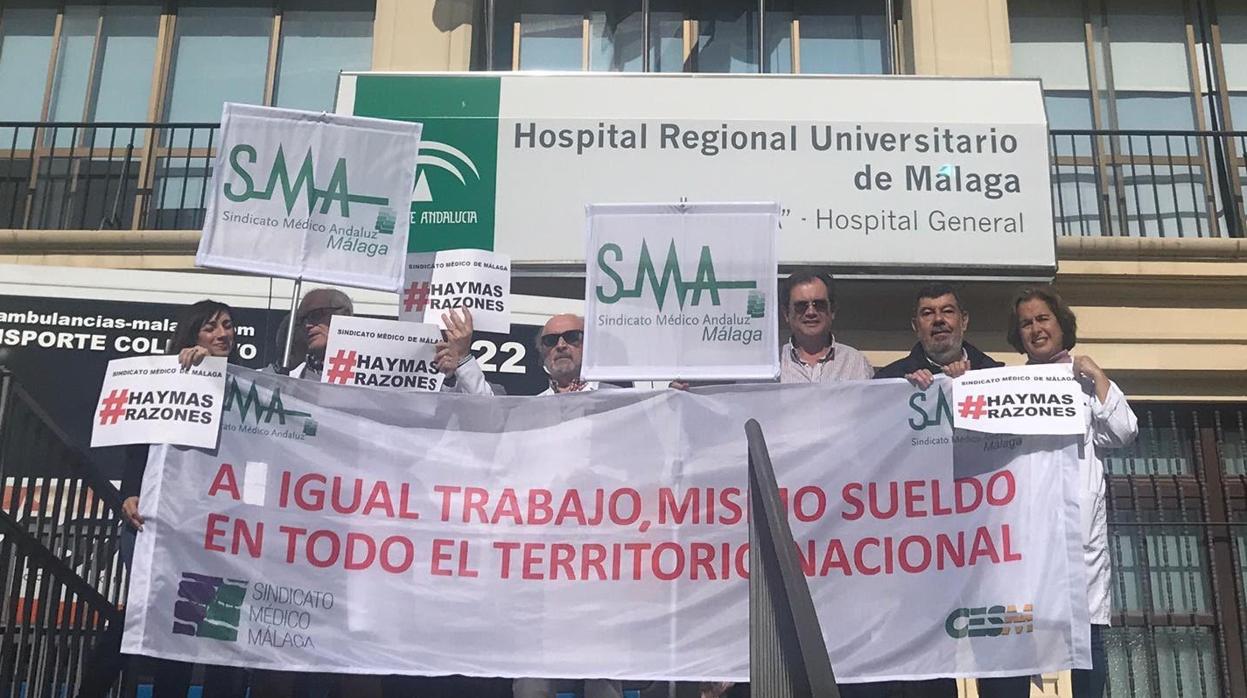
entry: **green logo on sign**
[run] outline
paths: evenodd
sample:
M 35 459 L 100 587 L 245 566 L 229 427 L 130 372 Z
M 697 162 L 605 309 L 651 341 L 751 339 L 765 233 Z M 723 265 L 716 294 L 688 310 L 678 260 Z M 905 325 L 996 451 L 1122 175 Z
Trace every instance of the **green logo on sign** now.
M 712 304 L 716 306 L 721 304 L 720 291 L 732 289 L 756 289 L 756 281 L 719 281 L 716 276 L 710 246 L 702 246 L 695 278 L 691 281 L 684 281 L 674 240 L 670 242 L 661 277 L 657 274 L 647 244 L 643 239 L 636 267 L 635 282 L 631 288 L 625 288 L 623 278 L 611 267 L 610 262 L 623 262 L 623 252 L 621 247 L 614 243 L 607 243 L 598 248 L 597 263 L 600 270 L 614 282 L 615 291 L 608 293 L 603 285 L 598 285 L 595 291 L 597 299 L 602 303 L 613 304 L 624 298 L 642 298 L 647 281 L 652 290 L 659 310 L 663 309 L 669 286 L 674 286 L 680 308 L 684 308 L 691 291 L 691 306 L 700 306 L 703 293 L 708 293 Z
M 757 290 L 750 290 L 748 297 L 746 311 L 747 315 L 752 318 L 759 319 L 765 317 L 767 304 L 765 294 Z
M 418 122 L 423 125 L 414 187 L 410 203 L 408 252 L 426 252 L 460 248 L 493 249 L 499 132 L 500 80 L 494 76 L 405 76 L 373 75 L 359 77 L 356 83 L 354 115 Z
M 231 181 L 224 185 L 223 195 L 232 202 L 239 203 L 254 199 L 270 201 L 279 188 L 287 214 L 292 213 L 296 203 L 301 196 L 306 199 L 308 215 L 312 213 L 317 203 L 321 204 L 320 213 L 327 214 L 335 201 L 339 207 L 339 215 L 349 217 L 351 203 L 387 206 L 390 199 L 382 197 L 351 194 L 348 187 L 347 163 L 345 158 L 338 159 L 327 185 L 323 188 L 318 188 L 314 178 L 314 163 L 311 148 L 309 147 L 292 183 L 283 148 L 278 146 L 275 157 L 269 170 L 265 189 L 258 190 L 247 166 L 256 164 L 258 156 L 256 148 L 247 144 L 239 144 L 232 148 L 229 155 L 229 166 L 245 185 L 240 193 Z
M 227 413 L 237 410 L 240 422 L 245 424 L 249 416 L 254 424 L 271 424 L 275 416 L 280 425 L 285 425 L 288 417 L 303 417 L 303 433 L 308 436 L 315 436 L 317 432 L 317 423 L 308 412 L 284 409 L 280 389 L 274 389 L 266 405 L 255 384 L 250 385 L 249 390 L 244 394 L 241 390 L 236 379 L 231 377 L 227 383 L 222 410 Z

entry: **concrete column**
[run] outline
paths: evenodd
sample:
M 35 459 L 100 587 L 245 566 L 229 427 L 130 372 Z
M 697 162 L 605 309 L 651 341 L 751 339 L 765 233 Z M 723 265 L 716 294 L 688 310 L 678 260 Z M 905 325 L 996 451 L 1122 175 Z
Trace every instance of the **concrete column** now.
M 1011 52 L 1007 0 L 905 0 L 901 44 L 905 66 L 919 75 L 975 76 L 1007 75 L 1011 74 Z
M 467 71 L 470 67 L 473 27 L 476 22 L 484 20 L 476 16 L 475 3 L 470 0 L 377 0 L 374 28 L 372 70 L 417 71 Z

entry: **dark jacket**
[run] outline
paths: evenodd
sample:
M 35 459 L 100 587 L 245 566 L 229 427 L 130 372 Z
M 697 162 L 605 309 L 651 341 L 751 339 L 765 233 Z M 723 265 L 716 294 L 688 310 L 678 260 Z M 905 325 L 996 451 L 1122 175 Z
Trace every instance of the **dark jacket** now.
M 125 461 L 120 490 L 123 500 L 132 496 L 136 497 L 140 495 L 141 487 L 149 452 L 149 444 L 132 444 L 125 447 Z
M 942 373 L 942 368 L 931 364 L 927 359 L 920 343 L 916 343 L 909 355 L 877 370 L 874 375 L 874 379 L 889 378 L 902 378 L 906 375 L 921 369 L 928 369 L 934 374 Z M 1001 367 L 1004 363 L 995 360 L 967 342 L 963 342 L 963 347 L 970 364 L 971 370 Z

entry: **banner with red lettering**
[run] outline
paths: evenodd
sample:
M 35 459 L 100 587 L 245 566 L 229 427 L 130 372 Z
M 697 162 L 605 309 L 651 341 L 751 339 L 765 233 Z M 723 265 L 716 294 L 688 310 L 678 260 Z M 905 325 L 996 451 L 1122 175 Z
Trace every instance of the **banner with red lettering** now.
M 536 398 L 399 393 L 317 383 L 230 368 L 218 451 L 163 447 L 153 448 L 140 499 L 147 525 L 138 536 L 123 651 L 188 661 L 302 671 L 681 680 L 743 680 L 748 678 L 748 558 L 745 420 L 758 418 L 767 438 L 833 665 L 841 681 L 1033 674 L 1089 665 L 1089 629 L 1077 492 L 1078 436 L 991 436 L 954 430 L 948 379 L 923 392 L 900 380 L 818 385 L 725 386 L 688 392 L 611 390 Z

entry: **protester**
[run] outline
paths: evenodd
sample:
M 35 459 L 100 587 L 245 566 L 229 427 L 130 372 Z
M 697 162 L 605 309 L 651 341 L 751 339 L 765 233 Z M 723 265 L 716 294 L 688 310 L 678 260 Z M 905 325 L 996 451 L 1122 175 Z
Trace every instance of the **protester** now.
M 1077 341 L 1077 318 L 1052 286 L 1041 286 L 1022 290 L 1014 299 L 1006 336 L 1011 346 L 1027 356 L 1027 364 L 1071 363 L 1074 376 L 1082 383 L 1087 403 L 1087 424 L 1080 463 L 1080 503 L 1091 628 L 1091 670 L 1072 670 L 1071 679 L 1074 698 L 1102 698 L 1105 689 L 1107 666 L 1102 630 L 1109 625 L 1111 609 L 1111 562 L 1109 554 L 1106 515 L 1106 487 L 1103 450 L 1128 446 L 1138 436 L 1137 420 L 1122 391 L 1089 356 L 1070 354 Z M 979 694 L 985 698 L 999 698 L 1030 695 L 1028 676 L 979 680 Z
M 958 377 L 967 371 L 1004 366 L 964 340 L 964 334 L 969 324 L 969 314 L 953 286 L 943 283 L 934 283 L 921 288 L 916 295 L 911 325 L 918 339 L 908 355 L 877 370 L 873 378 L 879 379 L 904 377 L 924 391 L 932 385 L 936 374 Z M 840 685 L 840 693 L 845 698 L 879 698 L 896 695 L 930 698 L 954 698 L 958 695 L 956 681 L 950 678 L 907 682 L 899 681 Z
M 850 380 L 868 380 L 873 376 L 874 370 L 864 355 L 852 347 L 835 341 L 832 326 L 837 310 L 833 279 L 830 273 L 810 267 L 795 270 L 788 278 L 781 292 L 781 301 L 784 317 L 791 334 L 791 341 L 780 350 L 780 383 L 819 383 Z
M 170 354 L 177 354 L 183 370 L 199 364 L 207 357 L 223 357 L 234 362 L 236 342 L 231 307 L 213 300 L 202 300 L 180 311 L 166 351 Z M 140 494 L 149 448 L 146 444 L 126 446 L 126 462 L 121 485 L 123 526 L 121 537 L 122 561 L 128 567 L 132 558 L 136 533 L 142 531 L 145 521 L 140 509 Z M 93 698 L 107 695 L 126 661 L 120 651 L 123 624 L 110 624 L 87 659 L 79 698 Z M 185 698 L 191 682 L 192 664 L 169 660 L 153 659 L 153 698 Z M 237 695 L 245 682 L 245 670 L 230 667 L 209 666 L 204 676 L 203 698 Z
M 909 355 L 875 371 L 875 378 L 906 378 L 924 390 L 933 383 L 935 374 L 943 373 L 951 377 L 957 377 L 971 370 L 1004 366 L 964 340 L 964 334 L 969 325 L 969 314 L 953 286 L 935 282 L 920 289 L 916 297 L 911 325 L 918 338 Z
M 577 392 L 593 391 L 605 387 L 615 387 L 595 381 L 584 381 L 581 377 L 583 351 L 584 321 L 582 317 L 574 314 L 559 314 L 549 318 L 538 335 L 536 345 L 543 367 L 549 378 L 549 386 L 540 396 Z
M 549 387 L 538 395 L 544 396 L 593 391 L 614 386 L 593 381 L 584 381 L 581 376 L 583 349 L 584 321 L 582 317 L 574 314 L 559 314 L 549 318 L 537 336 L 536 347 L 542 360 L 543 367 L 549 377 Z M 513 682 L 513 698 L 554 698 L 558 693 L 573 692 L 583 698 L 622 698 L 622 682 L 602 679 L 571 680 L 535 678 L 519 678 Z
M 332 318 L 338 315 L 350 316 L 354 314 L 354 306 L 350 297 L 337 288 L 318 288 L 308 292 L 300 302 L 296 311 L 296 335 L 302 327 L 302 341 L 293 343 L 305 347 L 304 360 L 287 372 L 290 376 L 320 381 L 323 369 Z M 483 395 L 492 395 L 492 390 L 471 350 L 473 326 L 470 310 L 454 310 L 442 316 L 447 329 L 443 331 L 443 340 L 437 344 L 435 360 L 439 369 L 447 376 L 443 384 L 443 391 Z

